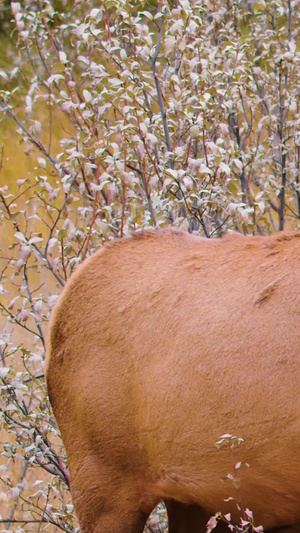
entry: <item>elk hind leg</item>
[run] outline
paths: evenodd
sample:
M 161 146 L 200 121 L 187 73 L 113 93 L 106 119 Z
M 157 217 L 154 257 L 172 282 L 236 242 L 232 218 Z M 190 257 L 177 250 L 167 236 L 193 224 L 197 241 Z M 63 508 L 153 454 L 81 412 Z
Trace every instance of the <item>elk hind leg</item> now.
M 78 517 L 82 533 L 143 533 L 144 527 L 147 519 L 152 509 L 151 505 L 148 509 L 143 508 L 140 502 L 139 493 L 132 480 L 125 472 L 121 476 L 110 470 L 112 469 L 99 464 L 97 460 L 90 457 L 85 457 L 80 467 L 77 464 L 75 469 L 70 468 L 71 476 L 71 493 L 76 513 Z M 152 502 L 154 507 L 156 502 Z M 74 473 L 72 476 L 72 469 Z

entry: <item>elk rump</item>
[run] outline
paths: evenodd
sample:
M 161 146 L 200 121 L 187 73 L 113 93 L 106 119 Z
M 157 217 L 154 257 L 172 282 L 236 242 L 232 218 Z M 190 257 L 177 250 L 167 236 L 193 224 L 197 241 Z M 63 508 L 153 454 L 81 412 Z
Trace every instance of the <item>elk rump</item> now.
M 167 502 L 170 533 L 193 533 L 204 531 L 207 520 L 214 512 L 231 513 L 233 522 L 240 522 L 236 501 L 253 512 L 254 522 L 268 530 L 278 528 L 299 531 L 300 509 L 300 233 L 281 233 L 266 237 L 243 237 L 235 234 L 219 239 L 204 239 L 176 230 L 149 230 L 108 244 L 84 262 L 70 278 L 52 314 L 46 361 L 46 375 L 49 394 L 66 449 L 70 472 L 72 497 L 83 533 L 142 533 L 148 515 L 161 498 Z M 244 443 L 233 452 L 226 446 L 217 451 L 214 444 L 222 434 L 230 434 L 244 439 Z M 237 491 L 230 479 L 223 483 L 219 479 L 233 472 L 234 464 L 244 462 L 239 469 L 240 486 Z

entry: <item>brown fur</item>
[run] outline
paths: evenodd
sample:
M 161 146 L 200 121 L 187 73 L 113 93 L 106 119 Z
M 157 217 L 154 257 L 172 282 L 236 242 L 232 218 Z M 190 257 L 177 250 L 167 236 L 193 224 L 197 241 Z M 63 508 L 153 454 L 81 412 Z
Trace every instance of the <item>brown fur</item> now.
M 231 512 L 234 520 L 239 517 L 234 501 L 224 502 L 225 497 L 238 497 L 231 482 L 221 483 L 220 478 L 232 472 L 232 459 L 227 448 L 216 450 L 213 443 L 225 432 L 244 438 L 244 444 L 235 451 L 234 461 L 247 461 L 251 468 L 242 467 L 239 472 L 243 505 L 253 511 L 255 523 L 267 529 L 292 526 L 291 531 L 299 531 L 300 518 L 300 406 L 298 402 L 300 382 L 300 234 L 286 233 L 265 237 L 245 237 L 230 235 L 220 240 L 208 240 L 171 230 L 143 232 L 107 245 L 80 266 L 65 288 L 52 315 L 46 363 L 46 371 L 49 394 L 67 451 L 71 477 L 71 491 L 83 533 L 141 533 L 147 516 L 158 501 L 163 498 L 168 506 L 171 533 L 192 533 L 204 530 L 207 519 L 216 511 Z

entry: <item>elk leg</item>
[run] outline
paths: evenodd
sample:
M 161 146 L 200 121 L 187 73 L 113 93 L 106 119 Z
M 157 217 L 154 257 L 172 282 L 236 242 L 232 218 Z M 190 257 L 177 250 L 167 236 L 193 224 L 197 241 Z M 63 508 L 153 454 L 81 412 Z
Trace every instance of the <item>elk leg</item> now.
M 142 533 L 147 519 L 150 513 L 155 506 L 155 502 L 145 509 L 140 502 L 139 493 L 133 482 L 125 472 L 121 474 L 114 472 L 110 467 L 100 465 L 97 457 L 85 456 L 80 465 L 69 464 L 71 476 L 71 493 L 76 513 L 78 517 L 82 533 Z
M 164 501 L 167 509 L 169 526 L 168 531 L 171 533 L 205 533 L 206 529 L 206 525 L 210 517 L 210 515 L 199 506 L 194 504 L 187 505 L 176 501 L 172 499 Z

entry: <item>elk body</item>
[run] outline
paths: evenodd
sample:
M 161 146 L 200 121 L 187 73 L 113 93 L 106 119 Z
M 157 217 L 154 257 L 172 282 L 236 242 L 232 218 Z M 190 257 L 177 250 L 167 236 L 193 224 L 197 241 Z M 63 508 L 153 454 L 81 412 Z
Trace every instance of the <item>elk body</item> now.
M 146 231 L 105 246 L 82 264 L 72 276 L 57 303 L 51 321 L 46 364 L 46 375 L 50 398 L 66 449 L 70 471 L 72 496 L 83 533 L 142 533 L 146 518 L 161 498 L 167 502 L 170 533 L 194 533 L 204 531 L 207 520 L 216 511 L 231 512 L 233 521 L 240 521 L 235 501 L 224 499 L 241 497 L 243 506 L 253 512 L 255 524 L 270 530 L 277 527 L 299 532 L 300 511 L 300 233 L 282 233 L 267 237 L 245 237 L 230 235 L 221 239 L 207 240 L 174 230 L 162 231 Z M 245 439 L 233 459 L 228 448 L 215 449 L 214 443 L 226 432 Z M 233 462 L 246 461 L 251 467 L 242 466 L 239 471 L 240 483 L 239 496 L 230 480 L 223 483 L 219 479 L 232 472 Z

